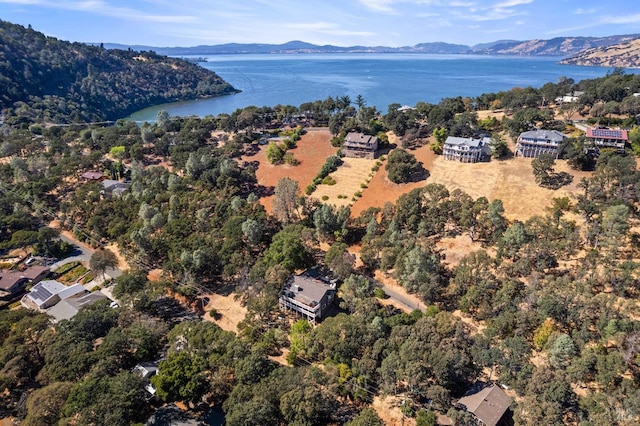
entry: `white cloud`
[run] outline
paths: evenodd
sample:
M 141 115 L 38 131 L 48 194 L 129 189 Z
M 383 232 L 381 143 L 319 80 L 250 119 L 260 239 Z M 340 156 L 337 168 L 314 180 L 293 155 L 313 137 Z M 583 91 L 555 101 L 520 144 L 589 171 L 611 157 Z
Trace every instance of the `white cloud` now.
M 596 13 L 597 11 L 597 10 L 593 8 L 591 9 L 587 9 L 579 8 L 574 11 L 574 14 L 579 15 L 583 15 Z
M 605 24 L 640 24 L 640 14 L 634 14 L 636 15 L 613 16 L 606 16 L 602 17 L 600 23 Z
M 533 3 L 534 0 L 508 0 L 503 2 L 493 5 L 494 8 L 509 8 L 521 5 L 525 5 L 528 4 Z

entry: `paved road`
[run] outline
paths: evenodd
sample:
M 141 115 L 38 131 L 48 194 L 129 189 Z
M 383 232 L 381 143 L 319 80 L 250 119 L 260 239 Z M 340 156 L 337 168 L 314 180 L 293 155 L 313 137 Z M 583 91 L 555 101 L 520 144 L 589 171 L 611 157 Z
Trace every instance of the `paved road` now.
M 60 235 L 60 239 L 74 246 L 75 250 L 72 256 L 61 260 L 55 263 L 51 266 L 51 270 L 55 270 L 65 264 L 77 261 L 81 262 L 88 267 L 91 256 L 95 250 L 83 243 L 75 239 L 61 233 Z M 115 278 L 121 275 L 122 271 L 117 268 L 108 268 L 105 272 L 106 278 Z
M 390 300 L 399 307 L 408 312 L 418 309 L 424 312 L 426 308 L 425 304 L 420 301 L 415 295 L 408 294 L 405 289 L 399 286 L 386 284 L 376 281 L 385 292 Z

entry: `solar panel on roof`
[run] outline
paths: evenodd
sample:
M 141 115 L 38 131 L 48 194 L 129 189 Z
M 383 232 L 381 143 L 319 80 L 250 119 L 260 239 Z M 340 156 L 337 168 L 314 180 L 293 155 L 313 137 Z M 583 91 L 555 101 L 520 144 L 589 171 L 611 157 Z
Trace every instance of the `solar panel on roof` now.
M 616 138 L 620 139 L 621 137 L 622 139 L 622 131 L 620 130 L 604 129 L 592 129 L 592 134 L 597 137 Z
M 49 291 L 49 290 L 42 286 L 37 286 L 32 289 L 30 293 L 34 296 L 32 296 L 35 300 L 39 300 L 44 301 L 51 297 L 54 294 Z

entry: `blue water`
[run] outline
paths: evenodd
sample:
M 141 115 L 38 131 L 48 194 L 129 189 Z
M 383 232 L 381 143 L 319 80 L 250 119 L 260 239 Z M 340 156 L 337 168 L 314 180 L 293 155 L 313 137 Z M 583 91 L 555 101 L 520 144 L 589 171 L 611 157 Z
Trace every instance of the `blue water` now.
M 353 100 L 359 95 L 363 96 L 367 104 L 385 112 L 391 103 L 414 106 L 418 102 L 438 103 L 442 98 L 461 96 L 475 97 L 481 94 L 506 90 L 516 87 L 540 87 L 548 82 L 557 82 L 562 75 L 577 80 L 604 77 L 612 69 L 601 67 L 582 67 L 557 64 L 558 57 L 522 57 L 412 54 L 301 54 L 297 55 L 223 55 L 209 56 L 202 66 L 211 69 L 235 87 L 243 91 L 239 94 L 210 99 L 180 102 L 151 107 L 133 114 L 130 118 L 137 121 L 154 121 L 158 111 L 163 109 L 173 116 L 204 116 L 230 112 L 249 106 L 299 105 L 305 102 L 347 95 Z

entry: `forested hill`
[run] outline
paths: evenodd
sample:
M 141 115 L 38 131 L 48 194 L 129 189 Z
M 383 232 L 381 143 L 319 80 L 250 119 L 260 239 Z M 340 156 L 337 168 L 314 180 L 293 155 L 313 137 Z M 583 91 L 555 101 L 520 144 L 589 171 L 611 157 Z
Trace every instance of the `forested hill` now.
M 166 102 L 235 93 L 235 89 L 216 74 L 197 65 L 183 60 L 158 55 L 153 52 L 138 52 L 131 50 L 107 50 L 102 47 L 64 41 L 49 37 L 35 30 L 0 20 L 0 108 L 15 108 L 23 118 L 27 109 L 33 120 L 60 121 L 115 120 L 147 106 Z M 12 118 L 12 111 L 8 111 L 7 118 Z

